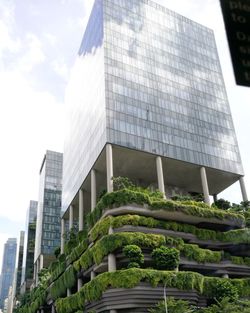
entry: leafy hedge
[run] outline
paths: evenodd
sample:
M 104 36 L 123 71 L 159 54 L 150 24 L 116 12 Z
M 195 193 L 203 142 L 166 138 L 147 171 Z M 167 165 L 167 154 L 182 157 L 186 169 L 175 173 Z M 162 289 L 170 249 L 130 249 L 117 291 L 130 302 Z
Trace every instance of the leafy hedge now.
M 73 266 L 70 266 L 54 283 L 50 286 L 49 291 L 50 298 L 54 300 L 62 296 L 66 293 L 67 288 L 71 288 L 75 285 L 76 281 L 76 272 Z
M 85 271 L 87 269 L 95 263 L 97 265 L 101 263 L 104 257 L 118 249 L 123 247 L 127 245 L 137 245 L 140 247 L 153 249 L 161 246 L 167 245 L 175 247 L 180 251 L 182 255 L 199 263 L 210 262 L 216 263 L 221 261 L 222 257 L 222 252 L 218 251 L 213 251 L 206 249 L 199 248 L 197 245 L 187 244 L 180 238 L 171 237 L 167 236 L 151 234 L 127 232 L 108 235 L 104 236 L 98 241 L 90 248 L 83 253 L 79 260 L 78 260 L 72 264 L 78 272 L 82 267 Z
M 88 242 L 87 238 L 84 238 L 83 240 L 79 242 L 77 246 L 73 247 L 72 251 L 71 252 L 67 257 L 67 264 L 71 264 L 72 263 L 80 257 L 82 253 L 86 250 L 88 246 Z
M 47 296 L 47 290 L 44 290 L 46 289 L 39 287 L 35 287 L 30 293 L 30 302 L 23 306 L 17 309 L 18 311 L 16 312 L 21 313 L 36 313 L 39 308 L 45 303 Z
M 245 220 L 243 215 L 234 213 L 226 212 L 220 209 L 204 207 L 204 204 L 197 202 L 193 202 L 183 203 L 176 201 L 160 199 L 156 199 L 151 197 L 147 193 L 138 191 L 134 191 L 129 189 L 124 189 L 113 192 L 105 194 L 98 203 L 96 207 L 93 212 L 89 213 L 87 217 L 87 221 L 89 228 L 93 227 L 96 222 L 101 218 L 104 209 L 108 208 L 117 207 L 133 203 L 140 205 L 146 204 L 150 210 L 165 210 L 169 212 L 181 212 L 185 214 L 199 217 L 210 218 L 216 218 L 221 220 L 228 219 L 236 223 L 243 224 Z
M 182 254 L 190 260 L 194 260 L 199 263 L 206 263 L 204 262 L 213 263 L 218 263 L 221 261 L 222 257 L 222 252 L 220 251 L 212 251 L 208 249 L 202 249 L 198 247 L 200 246 L 193 244 L 185 244 L 183 247 L 182 251 L 181 249 Z
M 51 279 L 50 277 L 51 282 L 57 279 L 66 269 L 66 257 L 63 253 L 62 255 L 60 255 L 59 259 L 58 259 L 50 264 L 49 270 L 51 274 Z
M 207 240 L 228 242 L 232 243 L 237 244 L 241 243 L 250 244 L 250 229 L 246 228 L 242 229 L 232 230 L 225 232 L 220 232 L 212 230 L 207 229 L 199 228 L 193 225 L 179 223 L 171 221 L 166 221 L 160 220 L 154 219 L 156 218 L 127 214 L 129 215 L 116 216 L 118 217 L 109 216 L 97 222 L 91 230 L 89 234 L 91 242 L 107 234 L 110 226 L 117 228 L 121 227 L 125 225 L 138 226 L 142 226 L 150 228 L 160 228 L 177 232 L 191 233 L 201 240 Z
M 56 300 L 56 307 L 57 313 L 72 313 L 78 310 L 83 310 L 84 308 L 85 302 L 92 302 L 100 299 L 103 293 L 109 288 L 132 288 L 136 286 L 142 281 L 150 283 L 152 287 L 156 287 L 160 284 L 164 285 L 168 288 L 176 288 L 180 290 L 196 290 L 198 293 L 210 298 L 214 298 L 216 296 L 215 292 L 218 290 L 218 286 L 228 284 L 223 282 L 228 282 L 233 286 L 237 287 L 239 296 L 250 295 L 250 279 L 229 279 L 205 277 L 198 273 L 190 272 L 160 271 L 147 269 L 143 269 L 131 268 L 133 269 L 122 270 L 114 272 L 107 272 L 99 275 L 91 281 L 83 286 L 79 292 L 69 297 Z
M 232 279 L 213 277 L 207 277 L 204 281 L 204 295 L 210 298 L 218 296 L 217 294 L 216 296 L 217 291 L 216 290 L 221 281 L 229 281 L 234 287 L 240 297 L 249 297 L 250 295 L 250 280 L 249 278 L 243 279 Z
M 84 232 L 79 232 L 76 237 L 76 240 L 69 240 L 67 244 L 69 243 L 68 250 L 69 252 L 69 246 L 71 247 L 71 252 L 66 256 L 65 254 L 61 254 L 57 260 L 51 263 L 49 268 L 51 275 L 50 283 L 51 282 L 55 281 L 66 269 L 68 267 L 66 266 L 71 264 L 81 256 L 83 252 L 87 249 L 88 245 L 88 240 L 86 237 L 86 233 Z M 74 241 L 75 247 L 73 244 Z
M 104 257 L 111 253 L 117 249 L 132 244 L 137 245 L 141 247 L 153 248 L 158 247 L 166 243 L 166 239 L 163 235 L 159 235 L 139 233 L 119 233 L 115 234 L 107 235 L 103 237 L 93 246 L 83 253 L 79 260 L 73 263 L 75 269 L 79 271 L 81 267 L 86 270 L 93 264 L 100 264 Z
M 174 272 L 168 271 L 146 270 L 133 268 L 114 272 L 107 272 L 99 275 L 93 280 L 82 287 L 80 291 L 72 296 L 65 298 L 56 300 L 56 307 L 57 313 L 73 313 L 73 312 L 84 308 L 85 301 L 89 302 L 98 300 L 108 288 L 132 288 L 138 285 L 142 281 L 148 282 L 154 287 L 155 287 L 162 283 L 166 285 L 166 287 L 176 288 L 182 290 L 196 290 L 201 293 L 202 292 L 203 276 L 197 273 L 189 272 Z
M 250 257 L 245 257 L 233 256 L 229 256 L 229 258 L 233 264 L 241 265 L 250 266 Z

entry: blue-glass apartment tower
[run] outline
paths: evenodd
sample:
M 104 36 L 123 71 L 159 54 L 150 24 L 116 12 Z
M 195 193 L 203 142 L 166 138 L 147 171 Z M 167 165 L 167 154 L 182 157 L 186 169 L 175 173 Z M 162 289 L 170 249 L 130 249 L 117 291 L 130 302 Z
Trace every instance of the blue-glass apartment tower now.
M 15 270 L 16 253 L 17 247 L 17 239 L 15 238 L 9 238 L 5 244 L 4 247 L 3 259 L 1 275 L 0 296 L 0 309 L 3 309 L 4 304 L 4 300 L 8 297 L 9 289 L 10 286 L 12 286 Z
M 247 200 L 243 179 L 243 169 L 219 60 L 213 31 L 201 25 L 149 0 L 96 0 L 85 31 L 71 80 L 67 89 L 66 100 L 69 118 L 65 143 L 64 158 L 63 211 L 65 219 L 78 218 L 79 191 L 84 191 L 84 207 L 86 211 L 94 206 L 99 193 L 104 189 L 112 190 L 111 176 L 126 176 L 141 185 L 159 189 L 165 193 L 167 197 L 175 194 L 204 193 L 206 202 L 210 202 L 209 195 L 216 195 L 235 182 L 240 180 L 244 200 Z
M 40 171 L 39 194 L 37 216 L 36 226 L 35 247 L 34 257 L 35 267 L 35 278 L 37 274 L 42 268 L 47 267 L 54 258 L 54 249 L 60 246 L 60 227 L 61 205 L 62 179 L 62 167 L 63 157 L 62 153 L 47 150 L 42 163 Z

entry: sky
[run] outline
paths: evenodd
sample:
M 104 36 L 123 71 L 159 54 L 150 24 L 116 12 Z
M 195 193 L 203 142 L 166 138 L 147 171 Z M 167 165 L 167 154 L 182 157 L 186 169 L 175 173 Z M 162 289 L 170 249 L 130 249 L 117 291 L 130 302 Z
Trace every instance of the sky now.
M 37 200 L 38 196 L 39 176 L 39 171 L 44 154 L 47 149 L 63 152 L 64 124 L 64 94 L 76 57 L 93 0 L 0 0 L 0 145 L 1 149 L 0 158 L 0 267 L 2 263 L 3 246 L 8 237 L 19 237 L 19 232 L 25 228 L 26 211 L 30 200 Z M 250 196 L 250 147 L 248 138 L 250 134 L 250 88 L 236 86 L 232 69 L 221 12 L 218 0 L 154 0 L 161 4 L 214 30 L 230 105 L 232 113 L 246 177 L 245 181 L 248 193 Z M 239 184 L 237 183 L 219 196 L 237 203 L 242 201 Z

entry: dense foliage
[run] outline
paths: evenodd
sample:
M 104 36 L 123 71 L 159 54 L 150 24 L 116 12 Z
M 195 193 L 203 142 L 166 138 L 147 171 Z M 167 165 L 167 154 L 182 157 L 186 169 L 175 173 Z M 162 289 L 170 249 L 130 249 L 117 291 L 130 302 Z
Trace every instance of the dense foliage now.
M 157 269 L 169 270 L 173 270 L 177 268 L 179 264 L 180 260 L 180 251 L 175 248 L 170 248 L 165 246 L 161 246 L 161 247 L 154 249 L 152 253 L 152 258 Z
M 140 247 L 136 245 L 126 245 L 123 249 L 123 253 L 129 260 L 128 268 L 137 267 L 137 268 L 144 263 L 144 256 Z
M 250 313 L 250 301 L 243 300 L 231 301 L 227 298 L 223 298 L 221 301 L 206 308 L 200 308 L 195 306 L 191 306 L 187 301 L 179 300 L 175 300 L 172 298 L 167 298 L 167 312 L 170 313 L 226 313 Z M 154 307 L 148 310 L 151 313 L 166 313 L 166 308 L 165 301 L 161 301 Z
M 224 260 L 229 260 L 234 264 L 250 266 L 250 258 L 231 255 L 222 251 L 215 251 L 200 248 L 198 245 L 185 243 L 181 237 L 185 238 L 184 233 L 193 235 L 192 242 L 211 240 L 217 242 L 240 244 L 250 244 L 249 229 L 239 229 L 222 232 L 201 228 L 191 225 L 137 215 L 109 216 L 98 221 L 106 209 L 110 209 L 128 204 L 136 204 L 148 210 L 174 212 L 207 219 L 228 220 L 234 222 L 237 227 L 244 225 L 244 221 L 250 219 L 249 204 L 242 205 L 236 209 L 228 208 L 227 203 L 222 201 L 218 204 L 223 210 L 216 208 L 211 208 L 203 202 L 197 202 L 190 198 L 171 200 L 164 200 L 162 193 L 134 186 L 127 178 L 119 177 L 113 179 L 115 191 L 108 194 L 104 192 L 94 211 L 89 214 L 88 221 L 84 231 L 77 233 L 73 230 L 66 234 L 68 240 L 65 246 L 65 254 L 59 254 L 59 249 L 56 253 L 57 259 L 46 269 L 40 273 L 39 286 L 23 297 L 21 307 L 17 309 L 17 313 L 34 313 L 50 299 L 56 301 L 57 313 L 74 313 L 83 311 L 85 302 L 97 301 L 108 288 L 132 288 L 143 282 L 148 282 L 154 287 L 164 285 L 168 288 L 176 288 L 180 290 L 193 290 L 216 303 L 205 309 L 190 307 L 188 303 L 183 301 L 168 300 L 168 313 L 196 312 L 203 313 L 231 312 L 238 313 L 238 312 L 249 313 L 245 302 L 238 302 L 238 297 L 250 297 L 250 279 L 226 279 L 215 277 L 205 277 L 197 273 L 172 271 L 178 267 L 180 259 L 186 258 L 199 263 L 218 263 Z M 66 295 L 66 290 L 76 286 L 77 272 L 87 270 L 94 265 L 99 265 L 109 253 L 122 253 L 128 260 L 128 269 L 109 273 L 102 273 L 88 283 L 84 284 L 80 291 L 66 298 L 60 298 Z M 127 225 L 168 230 L 175 237 L 145 233 L 136 228 L 133 232 L 122 231 L 122 227 Z M 165 305 L 160 304 L 155 308 L 151 309 L 150 313 L 159 312 L 164 312 Z M 120 228 L 119 232 L 109 234 L 110 227 L 116 230 Z M 153 266 L 161 270 L 141 268 L 139 267 Z M 144 252 L 147 258 L 144 265 Z M 227 311 L 222 308 L 222 304 L 226 307 Z
M 105 194 L 98 203 L 96 207 L 93 212 L 89 213 L 87 217 L 88 223 L 89 228 L 93 227 L 96 222 L 101 218 L 104 209 L 108 208 L 117 207 L 133 203 L 140 205 L 147 205 L 149 210 L 164 210 L 170 212 L 180 212 L 186 215 L 192 215 L 197 217 L 208 218 L 206 219 L 215 218 L 221 220 L 226 219 L 234 221 L 237 224 L 242 225 L 244 222 L 244 216 L 240 214 L 228 212 L 215 208 L 211 208 L 204 203 L 200 202 L 190 201 L 182 203 L 177 201 L 165 200 L 159 197 L 157 191 L 156 193 L 152 193 L 146 190 L 138 190 L 124 189 L 109 193 Z
M 193 312 L 190 308 L 189 302 L 188 301 L 180 300 L 174 300 L 174 298 L 167 298 L 166 303 L 165 305 L 165 301 L 163 301 L 159 302 L 154 308 L 149 309 L 149 312 L 152 313 L 166 313 L 166 306 L 167 308 L 167 312 L 170 313 L 189 313 Z
M 103 293 L 109 288 L 132 288 L 136 286 L 141 282 L 147 282 L 153 286 L 164 285 L 168 288 L 176 288 L 180 290 L 195 290 L 200 294 L 213 299 L 215 298 L 215 291 L 219 281 L 226 281 L 228 279 L 217 278 L 214 280 L 210 280 L 210 277 L 205 277 L 200 274 L 192 272 L 161 271 L 149 269 L 145 269 L 131 268 L 133 269 L 122 270 L 114 272 L 106 272 L 97 276 L 97 277 L 82 287 L 79 292 L 69 297 L 56 300 L 56 305 L 57 313 L 71 313 L 84 308 L 85 301 L 90 302 L 100 299 Z M 250 280 L 246 279 L 239 280 L 228 280 L 233 286 L 238 286 L 238 292 L 239 296 L 244 296 L 245 288 L 248 289 L 249 295 Z
M 114 228 L 120 228 L 126 225 L 137 226 L 142 226 L 150 228 L 159 228 L 169 230 L 176 232 L 181 232 L 193 234 L 197 239 L 201 240 L 205 240 L 219 241 L 238 244 L 250 244 L 250 232 L 248 228 L 239 229 L 222 232 L 201 228 L 195 227 L 197 226 L 171 221 L 167 221 L 155 219 L 155 218 L 129 214 L 115 217 L 109 216 L 97 222 L 90 232 L 90 240 L 93 241 L 107 234 L 111 225 Z

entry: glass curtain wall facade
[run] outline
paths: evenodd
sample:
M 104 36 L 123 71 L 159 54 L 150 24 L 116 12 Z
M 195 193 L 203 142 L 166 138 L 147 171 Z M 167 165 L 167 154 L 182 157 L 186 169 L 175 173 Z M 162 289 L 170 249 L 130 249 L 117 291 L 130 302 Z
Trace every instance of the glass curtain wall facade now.
M 242 173 L 241 161 L 217 52 L 213 31 L 165 8 L 151 1 L 117 0 L 106 0 L 104 8 L 105 30 L 105 76 L 108 141 L 117 144 L 192 163 L 236 173 Z
M 26 288 L 29 288 L 31 284 L 32 278 L 33 280 L 34 262 L 34 258 L 35 238 L 36 228 L 37 212 L 37 208 L 38 202 L 31 199 L 27 213 L 26 221 L 26 225 L 24 249 L 23 263 L 22 270 L 22 276 L 21 280 L 22 288 L 22 292 L 26 292 Z
M 242 165 L 218 56 L 213 31 L 166 8 L 148 0 L 96 0 L 83 39 L 76 65 L 76 69 L 68 89 L 68 101 L 70 121 L 65 148 L 63 210 L 67 208 L 79 189 L 105 144 L 109 143 L 223 171 L 243 175 Z
M 9 287 L 12 286 L 15 270 L 16 253 L 17 247 L 17 239 L 15 238 L 9 238 L 5 244 L 4 247 L 3 259 L 1 275 L 0 297 L 0 309 L 3 309 L 4 304 L 4 300 L 8 297 Z
M 64 151 L 63 203 L 68 203 L 72 200 L 72 196 L 77 192 L 82 182 L 86 177 L 106 142 L 106 125 L 104 75 L 104 49 L 103 45 L 104 33 L 103 10 L 103 5 L 102 1 L 96 1 L 84 36 L 80 48 L 70 81 L 66 91 L 66 101 L 68 121 L 68 130 L 66 131 Z M 63 206 L 63 210 L 68 208 Z
M 53 257 L 55 248 L 60 246 L 60 227 L 61 205 L 62 177 L 62 165 L 63 157 L 62 153 L 51 151 L 47 151 L 41 167 L 40 174 L 39 196 L 37 217 L 35 245 L 35 253 L 34 260 L 36 261 L 40 255 L 46 256 L 52 255 Z

